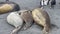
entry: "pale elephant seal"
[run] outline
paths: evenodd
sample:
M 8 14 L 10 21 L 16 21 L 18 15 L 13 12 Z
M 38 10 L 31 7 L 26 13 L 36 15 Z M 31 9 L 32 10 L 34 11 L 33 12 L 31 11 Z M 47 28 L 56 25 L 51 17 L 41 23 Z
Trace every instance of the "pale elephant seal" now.
M 23 24 L 23 20 L 21 16 L 16 12 L 14 12 L 10 13 L 7 17 L 7 20 L 8 24 L 13 25 L 15 28 L 12 32 L 11 34 L 17 34 L 18 31 L 22 28 Z

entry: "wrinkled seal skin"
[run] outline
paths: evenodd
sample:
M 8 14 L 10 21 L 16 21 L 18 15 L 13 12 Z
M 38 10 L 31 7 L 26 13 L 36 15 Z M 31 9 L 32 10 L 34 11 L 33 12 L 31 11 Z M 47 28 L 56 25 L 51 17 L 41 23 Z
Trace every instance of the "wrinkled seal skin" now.
M 24 25 L 22 30 L 25 30 L 32 26 L 33 22 L 33 18 L 31 12 L 32 11 L 26 10 L 21 10 L 20 12 L 22 13 L 20 14 L 25 23 L 25 25 Z
M 23 24 L 23 20 L 21 16 L 21 14 L 20 16 L 17 12 L 13 12 L 11 13 L 7 16 L 7 20 L 8 24 L 12 25 L 16 28 L 10 33 L 13 34 L 17 34 L 20 29 L 22 28 Z
M 50 25 L 50 19 L 48 13 L 43 10 L 39 8 L 37 8 L 32 11 L 32 15 L 34 19 L 35 22 L 40 25 L 44 27 L 43 30 L 43 34 L 48 34 L 51 26 Z
M 15 2 L 12 2 L 8 0 L 5 1 L 5 2 L 0 2 L 0 7 L 2 11 L 0 11 L 0 14 L 2 14 L 2 13 L 11 12 L 11 11 L 19 11 L 20 9 L 19 5 L 16 3 Z M 12 9 L 12 10 L 8 10 L 9 7 L 7 8 L 6 7 L 2 7 L 2 6 L 5 6 L 5 4 L 9 4 L 7 6 L 10 5 L 10 7 L 13 7 L 9 9 Z M 4 9 L 2 9 L 2 8 L 5 8 L 6 10 L 5 12 Z M 1 7 L 2 7 L 2 8 Z

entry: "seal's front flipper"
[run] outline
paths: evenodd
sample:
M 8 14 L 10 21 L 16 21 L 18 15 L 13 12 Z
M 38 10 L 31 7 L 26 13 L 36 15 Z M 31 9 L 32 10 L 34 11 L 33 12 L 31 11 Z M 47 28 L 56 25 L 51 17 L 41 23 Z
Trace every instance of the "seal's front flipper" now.
M 32 23 L 25 23 L 22 29 L 20 30 L 24 31 L 22 30 L 27 30 L 29 28 L 34 24 Z
M 18 34 L 19 30 L 20 32 L 22 28 L 24 24 L 22 24 L 22 26 L 19 26 L 12 31 L 11 34 Z
M 17 32 L 19 28 L 15 28 L 11 33 L 12 34 L 17 34 L 19 32 Z

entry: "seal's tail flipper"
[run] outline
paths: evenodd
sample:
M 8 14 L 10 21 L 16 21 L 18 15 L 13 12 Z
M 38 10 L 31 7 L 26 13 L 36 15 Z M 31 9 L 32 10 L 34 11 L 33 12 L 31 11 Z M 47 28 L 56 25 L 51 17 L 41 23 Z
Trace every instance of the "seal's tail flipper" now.
M 10 33 L 13 34 L 17 34 L 17 31 L 20 29 L 16 28 Z

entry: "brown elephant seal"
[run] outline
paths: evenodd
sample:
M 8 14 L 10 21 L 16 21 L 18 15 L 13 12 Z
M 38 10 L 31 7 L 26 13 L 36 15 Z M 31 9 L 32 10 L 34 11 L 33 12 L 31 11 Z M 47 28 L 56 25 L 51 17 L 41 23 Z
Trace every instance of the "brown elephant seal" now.
M 0 14 L 9 12 L 14 11 L 19 11 L 20 9 L 19 5 L 17 3 L 9 1 L 10 0 L 6 0 L 6 2 L 0 2 Z
M 25 30 L 32 26 L 33 22 L 32 12 L 29 10 L 23 10 L 19 11 L 22 12 L 20 14 L 25 23 L 25 25 L 24 25 L 22 30 Z
M 18 31 L 22 28 L 23 24 L 23 20 L 21 16 L 21 14 L 20 16 L 17 12 L 13 12 L 11 13 L 7 16 L 7 20 L 8 24 L 13 25 L 15 28 L 12 32 L 11 34 L 17 34 Z
M 51 28 L 50 23 L 50 19 L 48 13 L 42 9 L 38 8 L 37 8 L 32 11 L 32 15 L 34 19 L 35 22 L 40 25 L 44 27 L 43 29 L 44 33 L 44 34 L 48 34 L 50 30 L 50 26 Z

